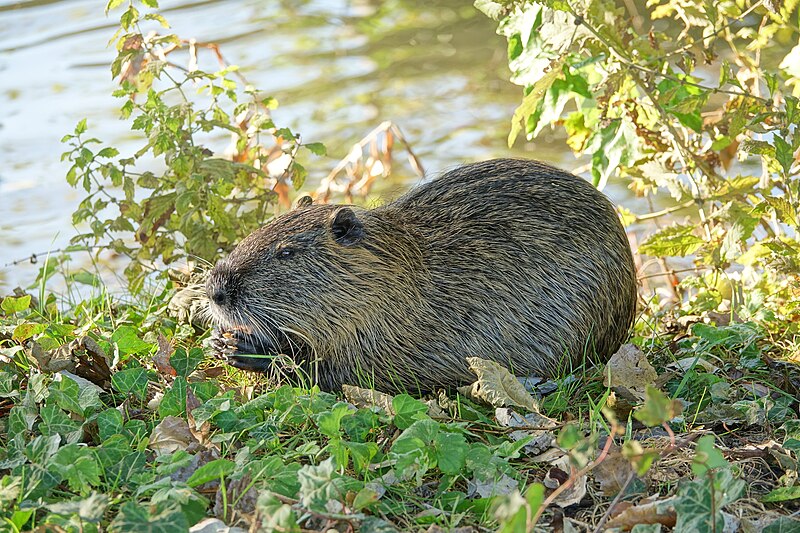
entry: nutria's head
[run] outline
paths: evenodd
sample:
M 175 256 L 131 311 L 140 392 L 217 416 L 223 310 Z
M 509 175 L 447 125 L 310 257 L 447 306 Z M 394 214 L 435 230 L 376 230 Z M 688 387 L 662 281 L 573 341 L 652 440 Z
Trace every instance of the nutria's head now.
M 380 309 L 391 305 L 401 287 L 397 286 L 419 269 L 421 262 L 418 246 L 412 238 L 376 212 L 350 206 L 311 205 L 300 207 L 283 215 L 244 239 L 229 256 L 219 262 L 210 272 L 206 284 L 211 317 L 220 330 L 245 332 L 252 339 L 249 343 L 250 353 L 265 354 L 286 354 L 304 359 L 343 351 L 359 330 L 370 327 Z

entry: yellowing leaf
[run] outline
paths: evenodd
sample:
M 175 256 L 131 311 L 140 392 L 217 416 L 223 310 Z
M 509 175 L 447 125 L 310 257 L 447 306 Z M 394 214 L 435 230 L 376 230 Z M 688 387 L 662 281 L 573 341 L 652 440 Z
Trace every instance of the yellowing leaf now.
M 512 146 L 522 128 L 522 124 L 536 109 L 544 96 L 555 80 L 563 76 L 562 67 L 566 59 L 566 55 L 562 55 L 552 60 L 545 74 L 535 83 L 530 91 L 524 98 L 522 102 L 515 111 L 512 120 L 511 129 L 508 139 L 508 147 Z

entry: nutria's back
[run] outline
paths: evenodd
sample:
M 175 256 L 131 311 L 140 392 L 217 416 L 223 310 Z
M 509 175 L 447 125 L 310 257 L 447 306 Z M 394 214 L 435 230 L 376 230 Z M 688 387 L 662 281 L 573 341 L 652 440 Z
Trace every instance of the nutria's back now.
M 233 365 L 266 371 L 270 360 L 243 357 L 244 353 L 289 353 L 327 390 L 349 383 L 375 386 L 384 390 L 429 390 L 473 381 L 464 358 L 474 356 L 499 360 L 518 374 L 558 375 L 588 357 L 608 358 L 625 339 L 635 313 L 636 287 L 633 262 L 626 235 L 609 201 L 586 181 L 542 163 L 503 159 L 463 166 L 411 191 L 396 201 L 374 210 L 334 206 L 309 206 L 288 213 L 244 240 L 210 275 L 207 288 L 218 324 L 225 330 L 236 330 L 235 351 L 226 354 Z

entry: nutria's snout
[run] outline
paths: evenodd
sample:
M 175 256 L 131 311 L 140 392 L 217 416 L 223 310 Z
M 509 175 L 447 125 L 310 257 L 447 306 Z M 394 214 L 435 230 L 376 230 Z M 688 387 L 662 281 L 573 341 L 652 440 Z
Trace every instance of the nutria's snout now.
M 212 311 L 215 306 L 222 309 L 230 308 L 234 305 L 233 298 L 234 287 L 231 273 L 229 268 L 224 262 L 220 262 L 211 270 L 206 281 L 205 288 L 207 297 L 212 304 Z

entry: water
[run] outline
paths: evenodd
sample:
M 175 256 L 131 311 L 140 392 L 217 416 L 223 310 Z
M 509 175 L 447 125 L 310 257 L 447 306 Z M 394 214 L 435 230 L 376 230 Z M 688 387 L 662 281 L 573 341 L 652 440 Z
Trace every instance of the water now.
M 275 121 L 302 133 L 304 140 L 325 142 L 329 156 L 310 161 L 308 189 L 346 154 L 351 146 L 385 119 L 398 123 L 428 171 L 433 173 L 460 163 L 502 156 L 523 156 L 551 161 L 572 170 L 577 163 L 561 139 L 544 137 L 508 150 L 506 139 L 510 118 L 520 99 L 521 89 L 509 83 L 504 39 L 495 34 L 496 24 L 462 0 L 436 2 L 394 1 L 296 1 L 212 0 L 163 2 L 162 11 L 180 37 L 219 43 L 227 60 L 240 66 L 251 83 L 277 98 L 282 105 L 274 113 Z M 120 101 L 110 96 L 115 87 L 108 67 L 115 54 L 105 45 L 117 27 L 118 11 L 106 18 L 98 0 L 33 0 L 17 3 L 0 0 L 0 267 L 0 294 L 18 284 L 29 285 L 36 271 L 32 265 L 4 267 L 7 263 L 65 245 L 75 232 L 70 215 L 82 196 L 63 180 L 68 166 L 58 160 L 64 148 L 59 141 L 81 118 L 89 118 L 90 134 L 127 153 L 143 145 L 125 122 L 118 119 Z M 612 187 L 609 193 L 619 201 L 624 193 L 624 187 Z

